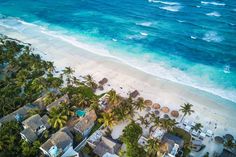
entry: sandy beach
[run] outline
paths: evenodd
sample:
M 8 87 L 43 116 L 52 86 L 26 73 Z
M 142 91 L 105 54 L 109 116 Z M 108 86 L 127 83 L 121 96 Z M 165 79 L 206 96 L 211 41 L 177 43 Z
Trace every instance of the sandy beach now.
M 39 31 L 33 34 L 27 33 L 27 30 L 19 31 L 13 29 L 0 26 L 0 33 L 4 34 L 12 38 L 15 38 L 24 42 L 30 43 L 36 49 L 35 52 L 39 53 L 43 58 L 54 62 L 58 70 L 62 69 L 66 66 L 71 66 L 75 71 L 76 76 L 91 74 L 97 82 L 104 77 L 108 78 L 109 81 L 103 92 L 113 88 L 122 96 L 127 96 L 127 93 L 136 89 L 140 92 L 141 96 L 145 98 L 161 104 L 161 106 L 168 106 L 171 110 L 175 109 L 178 110 L 182 104 L 188 102 L 193 104 L 194 106 L 195 113 L 188 117 L 187 117 L 190 121 L 201 122 L 205 129 L 211 129 L 215 135 L 223 135 L 226 133 L 230 133 L 236 136 L 236 127 L 235 123 L 236 119 L 234 115 L 236 111 L 236 104 L 234 103 L 208 93 L 197 89 L 172 82 L 167 80 L 161 79 L 141 71 L 123 63 L 120 61 L 111 57 L 107 57 L 95 54 L 70 43 L 59 38 L 51 36 Z M 217 122 L 217 127 L 215 130 L 215 125 Z

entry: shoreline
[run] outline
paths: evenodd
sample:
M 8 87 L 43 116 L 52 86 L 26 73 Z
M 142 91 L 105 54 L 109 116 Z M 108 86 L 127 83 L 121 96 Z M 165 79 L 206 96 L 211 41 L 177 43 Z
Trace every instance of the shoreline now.
M 70 66 L 76 70 L 75 76 L 91 74 L 97 82 L 104 77 L 108 78 L 110 86 L 106 85 L 103 92 L 113 88 L 122 96 L 127 96 L 128 92 L 136 89 L 140 92 L 141 96 L 147 99 L 151 99 L 153 102 L 157 102 L 161 104 L 161 106 L 168 106 L 171 110 L 176 109 L 178 110 L 180 105 L 187 102 L 192 103 L 194 106 L 195 113 L 186 118 L 193 121 L 202 123 L 204 127 L 209 128 L 208 123 L 217 123 L 217 129 L 213 131 L 217 135 L 222 135 L 226 133 L 236 133 L 236 127 L 234 124 L 236 118 L 232 116 L 236 112 L 235 103 L 229 101 L 209 93 L 202 91 L 198 89 L 159 78 L 150 74 L 145 73 L 141 71 L 112 58 L 97 55 L 91 52 L 82 49 L 53 37 L 50 37 L 50 40 L 42 36 L 38 36 L 30 37 L 21 32 L 0 26 L 1 30 L 6 30 L 0 33 L 19 40 L 25 42 L 32 44 L 33 47 L 37 49 L 35 52 L 37 52 L 46 60 L 54 61 L 55 65 L 58 70 L 62 70 L 62 67 Z

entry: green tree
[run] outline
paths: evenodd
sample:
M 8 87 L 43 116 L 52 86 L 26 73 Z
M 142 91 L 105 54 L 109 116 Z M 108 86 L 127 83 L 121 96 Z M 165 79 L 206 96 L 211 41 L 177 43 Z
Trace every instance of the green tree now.
M 195 110 L 192 110 L 193 105 L 189 103 L 185 103 L 184 105 L 181 105 L 181 107 L 180 111 L 184 114 L 181 120 L 181 123 L 183 119 L 186 115 L 190 115 L 195 112 L 193 111 Z
M 226 140 L 224 143 L 224 147 L 230 150 L 233 150 L 231 149 L 235 148 L 236 145 L 235 144 L 233 140 Z
M 204 126 L 200 123 L 196 123 L 194 127 L 193 125 L 193 129 L 196 131 L 198 131 L 202 129 L 203 127 Z
M 160 123 L 161 127 L 162 127 L 168 130 L 168 131 L 172 131 L 175 126 L 177 123 L 175 120 L 176 119 L 160 119 Z
M 48 121 L 50 125 L 54 128 L 62 128 L 66 123 L 68 118 L 64 110 L 61 109 L 63 108 L 59 108 L 53 107 L 49 113 L 49 119 Z
M 140 96 L 134 104 L 135 108 L 135 109 L 140 110 L 140 111 L 144 109 L 145 108 L 144 99 L 141 97 Z
M 146 147 L 147 156 L 150 157 L 155 157 L 159 155 L 157 155 L 158 153 L 160 148 L 159 144 L 160 146 L 159 142 L 160 143 L 157 139 L 148 139 Z
M 40 151 L 39 152 L 39 148 L 41 145 L 40 141 L 36 141 L 32 143 L 34 144 L 29 144 L 28 142 L 24 141 L 23 140 L 21 144 L 22 154 L 23 156 L 28 157 L 36 156 L 38 155 Z
M 99 124 L 100 123 L 103 123 L 105 127 L 110 127 L 111 128 L 117 123 L 114 118 L 114 115 L 111 113 L 102 113 L 102 117 L 98 119 Z
M 109 101 L 108 99 L 109 103 L 110 104 L 116 106 L 120 101 L 120 97 L 119 96 L 116 92 L 115 90 L 111 90 L 108 92 L 109 96 Z

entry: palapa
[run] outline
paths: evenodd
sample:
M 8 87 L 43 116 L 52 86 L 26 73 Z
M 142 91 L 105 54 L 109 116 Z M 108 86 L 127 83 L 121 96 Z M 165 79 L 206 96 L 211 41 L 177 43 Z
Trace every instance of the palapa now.
M 167 107 L 162 107 L 161 110 L 162 112 L 167 113 L 169 112 L 169 108 Z
M 152 105 L 152 101 L 150 100 L 145 100 L 144 103 L 146 106 L 151 106 Z
M 152 108 L 156 109 L 160 109 L 161 106 L 159 105 L 161 104 L 155 103 L 152 105 Z
M 179 116 L 179 112 L 175 110 L 173 110 L 172 112 L 171 110 L 171 115 L 176 118 Z

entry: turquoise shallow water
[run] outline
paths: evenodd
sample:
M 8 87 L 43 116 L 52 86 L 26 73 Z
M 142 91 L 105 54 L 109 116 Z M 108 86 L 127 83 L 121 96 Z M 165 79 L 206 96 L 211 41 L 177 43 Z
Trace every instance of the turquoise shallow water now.
M 40 0 L 36 1 L 28 0 L 0 0 L 0 25 L 14 28 L 20 31 L 24 31 L 26 23 L 20 22 L 23 21 L 41 26 L 47 31 L 52 31 L 58 35 L 63 36 L 71 36 L 80 41 L 85 42 L 100 49 L 99 53 L 106 53 L 120 59 L 130 65 L 159 77 L 198 88 L 220 96 L 230 100 L 236 102 L 236 5 L 236 1 L 232 0 L 216 1 L 202 1 L 198 0 L 192 1 L 185 0 L 179 1 L 135 0 L 115 0 L 111 1 L 95 0 L 68 0 L 54 1 Z

